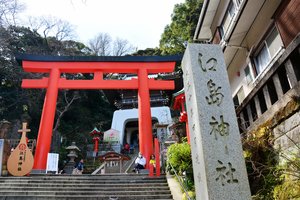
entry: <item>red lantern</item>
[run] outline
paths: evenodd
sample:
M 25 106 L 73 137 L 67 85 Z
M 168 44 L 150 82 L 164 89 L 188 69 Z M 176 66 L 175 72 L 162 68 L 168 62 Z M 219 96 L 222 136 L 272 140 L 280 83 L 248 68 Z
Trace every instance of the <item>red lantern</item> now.
M 184 111 L 180 113 L 179 121 L 182 122 L 187 122 L 187 115 L 186 111 Z
M 100 137 L 101 134 L 104 134 L 100 131 L 95 127 L 90 133 L 92 137 L 93 135 L 93 139 L 92 139 L 94 143 L 94 150 L 92 150 L 96 153 L 97 153 L 99 149 L 98 149 Z

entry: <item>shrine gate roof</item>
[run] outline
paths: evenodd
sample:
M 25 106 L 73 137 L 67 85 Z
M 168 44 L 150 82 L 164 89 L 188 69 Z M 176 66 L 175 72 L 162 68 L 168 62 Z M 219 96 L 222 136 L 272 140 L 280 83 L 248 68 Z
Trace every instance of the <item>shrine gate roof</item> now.
M 50 56 L 40 55 L 22 54 L 18 54 L 16 55 L 16 59 L 21 65 L 21 61 L 25 60 L 28 61 L 51 62 L 180 62 L 182 59 L 182 55 L 159 56 Z

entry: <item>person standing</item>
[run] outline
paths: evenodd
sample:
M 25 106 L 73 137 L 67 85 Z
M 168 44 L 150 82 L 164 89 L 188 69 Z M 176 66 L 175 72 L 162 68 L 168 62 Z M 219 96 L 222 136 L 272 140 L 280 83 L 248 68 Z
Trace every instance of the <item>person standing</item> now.
M 134 171 L 137 173 L 139 173 L 140 170 L 145 168 L 146 162 L 145 156 L 144 158 L 141 152 L 139 152 L 139 154 L 135 161 L 135 166 Z
M 153 169 L 153 172 L 156 172 L 156 161 L 155 156 L 153 153 L 150 157 L 149 166 L 150 168 L 152 165 Z
M 150 157 L 150 159 L 149 164 L 152 165 L 153 165 L 154 170 L 156 166 L 156 163 L 155 156 L 153 153 Z
M 123 153 L 125 154 L 129 154 L 130 149 L 130 145 L 126 142 L 124 146 Z
M 78 174 L 76 175 L 82 174 L 84 166 L 84 162 L 82 158 L 75 167 L 72 174 Z

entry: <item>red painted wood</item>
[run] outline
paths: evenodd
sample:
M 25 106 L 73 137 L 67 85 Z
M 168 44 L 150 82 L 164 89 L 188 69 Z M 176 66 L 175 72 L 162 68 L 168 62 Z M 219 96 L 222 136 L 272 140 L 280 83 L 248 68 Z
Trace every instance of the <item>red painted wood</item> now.
M 63 78 L 60 78 L 59 81 L 58 85 L 58 89 L 100 89 L 98 88 L 105 89 L 138 89 L 138 79 L 128 80 L 94 80 L 67 80 Z M 22 88 L 47 88 L 49 78 L 44 78 L 42 79 L 23 79 L 22 84 Z M 172 81 L 163 81 L 151 79 L 148 79 L 148 83 L 149 87 L 150 90 L 169 89 L 169 90 L 174 89 L 174 82 Z
M 148 83 L 148 74 L 146 69 L 140 69 L 138 75 L 138 98 L 139 120 L 139 145 L 140 150 L 145 157 L 148 162 L 150 159 L 151 154 L 153 154 L 153 143 L 152 126 L 152 122 L 150 104 L 150 97 Z M 148 168 L 148 164 L 147 162 L 146 168 Z
M 51 71 L 44 103 L 38 135 L 35 155 L 34 160 L 34 169 L 42 170 L 46 169 L 47 160 L 47 156 L 50 150 L 51 141 L 52 137 L 52 131 L 53 127 L 56 108 L 56 104 L 58 92 L 58 85 L 60 74 L 60 73 L 59 69 L 55 68 L 51 70 Z
M 148 74 L 156 73 L 173 72 L 175 64 L 175 62 L 62 62 L 29 61 L 23 60 L 22 64 L 24 71 L 28 72 L 49 73 L 49 78 L 35 79 L 24 79 L 22 82 L 22 88 L 47 88 L 40 125 L 35 156 L 34 169 L 42 170 L 46 169 L 47 155 L 50 149 L 51 139 L 56 107 L 57 95 L 59 89 L 138 89 L 139 113 L 139 135 L 140 149 L 148 161 L 153 152 L 152 123 L 150 105 L 150 97 L 149 90 L 160 90 L 165 89 L 170 90 L 175 88 L 174 81 L 165 81 L 150 79 L 148 79 Z M 130 73 L 137 74 L 138 78 L 130 80 L 103 80 L 103 73 Z M 60 77 L 61 73 L 94 73 L 94 80 L 68 80 Z
M 174 70 L 175 62 L 53 62 L 31 61 L 23 61 L 22 64 L 24 71 L 31 72 L 50 73 L 51 69 L 55 68 L 59 69 L 63 73 L 93 73 L 100 70 L 104 73 L 138 73 L 138 69 L 147 69 L 148 73 L 152 73 L 173 72 Z

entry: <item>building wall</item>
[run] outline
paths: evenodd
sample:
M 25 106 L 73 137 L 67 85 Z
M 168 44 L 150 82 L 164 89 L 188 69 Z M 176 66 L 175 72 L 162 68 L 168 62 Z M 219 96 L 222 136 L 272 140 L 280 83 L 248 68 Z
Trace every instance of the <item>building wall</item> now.
M 260 11 L 260 13 L 256 16 L 255 20 L 251 26 L 251 27 L 247 34 L 246 39 L 245 39 L 248 45 L 246 46 L 252 47 L 254 44 L 254 51 L 255 49 L 255 48 L 259 47 L 261 41 L 265 35 L 265 34 L 273 23 L 272 17 L 274 14 L 279 4 L 279 1 L 275 0 L 270 1 L 267 0 L 264 4 Z
M 219 6 L 218 4 L 216 15 L 215 15 L 210 28 L 211 28 L 212 32 L 212 33 L 216 32 L 216 31 L 218 27 L 221 23 L 227 9 L 228 5 L 230 1 L 231 0 L 220 0 L 222 1 L 217 0 L 219 1 Z
M 234 60 L 232 61 L 231 66 L 234 66 L 229 68 L 228 69 L 228 73 L 230 84 L 231 89 L 232 93 L 232 96 L 234 96 L 238 90 L 242 87 L 244 88 L 244 93 L 245 92 L 249 93 L 248 89 L 247 89 L 248 85 L 246 82 L 246 78 L 245 75 L 244 70 L 246 66 L 246 57 L 247 53 L 246 50 L 241 50 L 237 52 L 237 53 Z M 246 88 L 247 90 L 246 92 L 245 90 Z
M 123 144 L 123 140 L 125 133 L 125 126 L 128 121 L 138 121 L 138 109 L 125 109 L 123 110 L 119 110 L 115 111 L 113 116 L 111 128 L 119 131 L 120 133 L 120 144 Z M 164 107 L 155 107 L 151 108 L 151 115 L 153 119 L 157 119 L 160 125 L 161 124 L 170 124 L 172 121 L 170 110 L 170 108 L 168 107 L 162 106 Z
M 255 20 L 248 31 L 247 35 L 245 37 L 244 41 L 241 46 L 249 48 L 247 49 L 239 49 L 228 67 L 228 74 L 231 88 L 232 92 L 233 97 L 242 86 L 246 97 L 255 87 L 255 82 L 247 83 L 244 70 L 246 66 L 250 63 L 250 59 L 252 55 L 248 54 L 255 52 L 259 48 L 261 44 L 261 40 L 264 38 L 266 33 L 274 24 L 272 17 L 280 3 L 279 1 L 275 0 L 266 0 L 265 2 L 261 1 L 259 5 L 254 5 L 247 7 L 255 11 L 262 6 L 261 10 L 257 16 L 255 16 Z M 256 14 L 251 12 L 253 16 Z M 259 77 L 257 77 L 257 82 Z M 250 49 L 252 49 L 250 53 Z
M 285 47 L 287 47 L 300 31 L 300 1 L 298 0 L 290 0 L 288 1 L 284 1 L 281 5 L 278 11 L 275 15 L 275 22 L 278 29 L 281 35 Z

